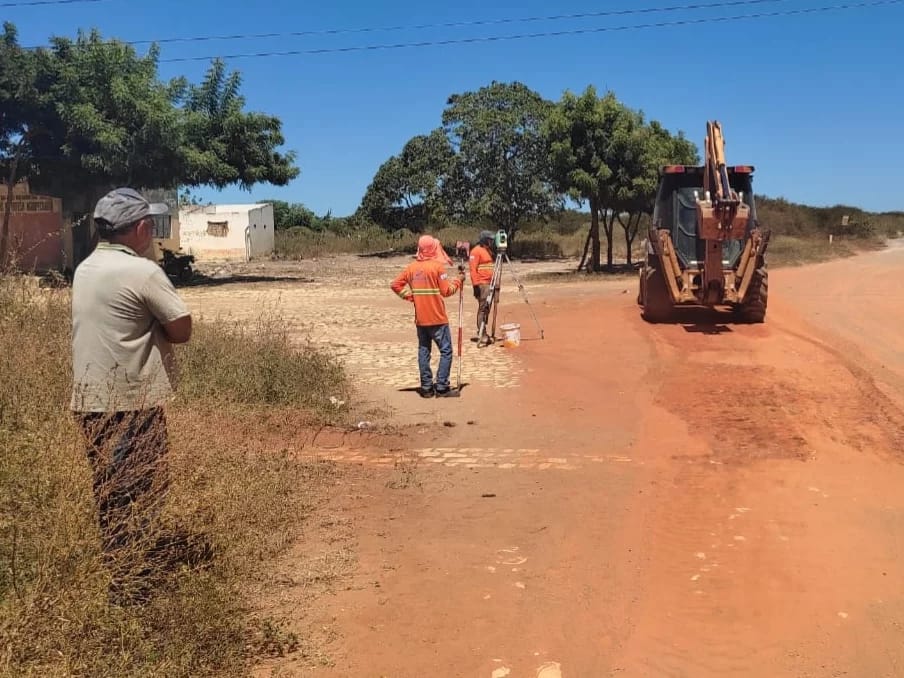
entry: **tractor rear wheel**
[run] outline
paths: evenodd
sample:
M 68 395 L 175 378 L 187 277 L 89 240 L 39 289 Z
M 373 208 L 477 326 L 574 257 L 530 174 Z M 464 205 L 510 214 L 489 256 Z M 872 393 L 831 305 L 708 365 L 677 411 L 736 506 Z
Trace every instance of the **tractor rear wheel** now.
M 735 312 L 740 321 L 750 323 L 763 323 L 765 319 L 768 297 L 768 272 L 765 262 L 761 262 L 760 265 L 754 273 L 750 283 L 744 303 L 737 306 Z
M 644 320 L 655 323 L 667 321 L 673 315 L 673 307 L 666 281 L 662 272 L 657 266 L 646 263 L 641 272 L 641 294 L 642 316 Z

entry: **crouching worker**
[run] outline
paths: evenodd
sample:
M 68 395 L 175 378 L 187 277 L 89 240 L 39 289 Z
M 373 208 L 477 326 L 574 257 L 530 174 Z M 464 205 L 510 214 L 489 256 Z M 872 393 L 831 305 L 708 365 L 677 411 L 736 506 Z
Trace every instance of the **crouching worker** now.
M 420 375 L 420 387 L 418 391 L 422 397 L 459 397 L 459 390 L 451 388 L 449 379 L 452 365 L 453 352 L 451 332 L 443 298 L 452 296 L 460 290 L 465 277 L 464 271 L 460 270 L 457 279 L 450 280 L 439 255 L 437 241 L 428 234 L 419 238 L 417 256 L 390 285 L 391 289 L 403 299 L 414 304 L 415 318 L 418 340 L 418 360 Z M 436 343 L 440 354 L 440 359 L 435 382 L 430 364 L 432 344 Z

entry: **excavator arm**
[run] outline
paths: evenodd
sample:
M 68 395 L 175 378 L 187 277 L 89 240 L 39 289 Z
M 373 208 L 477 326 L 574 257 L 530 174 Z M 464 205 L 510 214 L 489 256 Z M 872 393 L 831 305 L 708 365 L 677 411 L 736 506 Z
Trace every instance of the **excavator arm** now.
M 743 202 L 743 196 L 734 191 L 730 185 L 724 150 L 725 143 L 720 123 L 716 121 L 708 121 L 705 149 L 703 196 L 697 196 L 698 236 L 705 241 L 705 253 L 702 283 L 704 302 L 715 304 L 723 300 L 725 289 L 725 278 L 723 270 L 723 243 L 729 239 L 743 239 L 746 233 L 750 211 L 749 206 Z
M 725 144 L 720 123 L 716 121 L 707 122 L 707 131 L 705 149 L 704 182 L 705 200 L 711 201 L 714 215 L 718 217 L 720 231 L 730 231 L 734 220 L 742 202 L 741 198 L 731 187 L 729 180 L 724 148 Z

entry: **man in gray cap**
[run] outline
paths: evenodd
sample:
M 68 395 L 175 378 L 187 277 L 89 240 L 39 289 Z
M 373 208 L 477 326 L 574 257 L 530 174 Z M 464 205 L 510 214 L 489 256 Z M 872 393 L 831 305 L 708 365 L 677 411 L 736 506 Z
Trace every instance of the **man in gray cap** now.
M 140 587 L 148 570 L 139 555 L 147 549 L 146 540 L 168 486 L 166 467 L 167 435 L 163 405 L 172 396 L 173 344 L 189 341 L 193 322 L 189 311 L 159 264 L 139 255 L 153 243 L 154 216 L 169 213 L 167 204 L 152 204 L 132 188 L 118 188 L 105 195 L 97 204 L 93 215 L 100 239 L 97 249 L 76 268 L 72 288 L 72 341 L 73 387 L 71 405 L 85 435 L 105 559 L 112 572 L 111 597 L 118 602 L 132 601 L 148 592 Z

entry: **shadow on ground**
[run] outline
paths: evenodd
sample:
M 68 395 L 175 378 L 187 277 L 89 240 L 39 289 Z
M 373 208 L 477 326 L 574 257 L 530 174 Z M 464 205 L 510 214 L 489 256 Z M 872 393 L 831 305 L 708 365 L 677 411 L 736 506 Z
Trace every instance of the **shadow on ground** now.
M 418 393 L 420 387 L 403 387 L 396 390 L 399 392 L 403 392 Z M 453 388 L 458 388 L 459 392 L 463 392 L 468 385 L 469 387 L 469 382 L 463 382 L 458 386 L 453 385 Z
M 672 310 L 670 319 L 653 321 L 653 324 L 682 326 L 686 332 L 713 335 L 725 334 L 733 332 L 732 326 L 747 325 L 752 323 L 733 314 L 731 310 L 714 309 L 699 307 L 691 307 L 687 308 L 677 308 Z
M 245 274 L 241 274 L 212 277 L 197 273 L 188 281 L 174 281 L 175 287 L 213 287 L 232 284 L 271 283 L 275 282 L 286 283 L 312 283 L 316 282 L 315 278 L 296 276 L 276 276 Z

